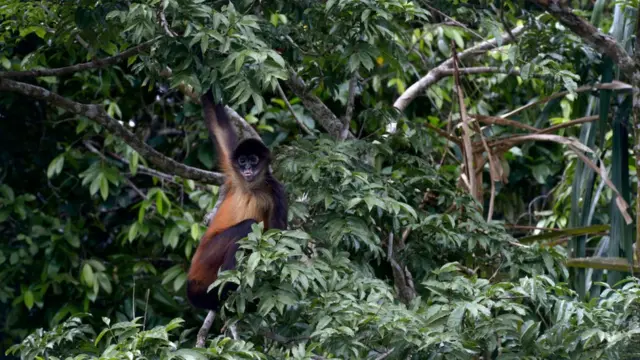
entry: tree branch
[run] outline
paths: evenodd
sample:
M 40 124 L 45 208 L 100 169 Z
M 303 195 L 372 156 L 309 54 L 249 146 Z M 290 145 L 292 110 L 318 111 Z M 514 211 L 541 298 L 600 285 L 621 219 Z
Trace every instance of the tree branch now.
M 532 126 L 525 124 L 512 120 L 499 117 L 491 116 L 487 116 L 476 114 L 469 114 L 468 116 L 475 119 L 479 122 L 490 125 L 495 125 L 495 124 L 514 127 L 526 130 L 535 132 L 540 130 Z
M 502 69 L 499 67 L 490 67 L 474 67 L 460 68 L 458 72 L 462 75 L 482 74 L 495 73 L 503 73 L 511 75 L 519 75 L 520 71 L 516 70 L 512 70 Z M 454 73 L 454 69 L 451 68 L 449 69 L 440 70 L 441 78 L 448 76 L 452 76 Z
M 341 121 L 318 97 L 314 95 L 306 88 L 306 84 L 304 82 L 293 70 L 289 70 L 289 78 L 286 82 L 289 87 L 302 101 L 306 109 L 310 111 L 314 120 L 318 122 L 333 138 L 340 138 L 343 126 Z M 355 137 L 349 131 L 347 138 L 352 139 Z
M 464 146 L 463 150 L 470 188 L 471 190 L 471 195 L 479 201 L 481 201 L 481 189 L 482 183 L 477 181 L 475 171 L 472 142 L 471 141 L 472 134 L 469 125 L 469 119 L 464 101 L 464 95 L 460 81 L 458 69 L 458 64 L 459 60 L 456 51 L 455 44 L 453 41 L 451 46 L 452 52 L 453 65 L 455 72 L 455 89 L 458 101 L 462 127 L 463 131 L 462 136 L 462 142 Z
M 349 82 L 348 95 L 345 114 L 343 118 L 343 126 L 340 135 L 340 140 L 345 140 L 349 134 L 349 130 L 350 124 L 352 118 L 355 102 L 355 93 L 357 82 L 358 76 L 356 72 L 352 77 Z
M 395 101 L 393 106 L 403 112 L 408 105 L 426 89 L 441 79 L 444 75 L 446 71 L 450 71 L 453 64 L 453 58 L 449 58 L 436 67 L 431 70 L 423 77 L 412 85 Z M 498 42 L 496 38 L 480 43 L 458 54 L 458 57 L 460 61 L 482 54 L 497 47 Z M 511 29 L 511 33 L 515 36 L 519 36 L 526 29 L 522 26 Z M 505 45 L 511 43 L 513 38 L 508 34 L 502 34 L 502 44 Z
M 130 49 L 126 50 L 119 54 L 109 57 L 101 59 L 96 59 L 89 62 L 74 65 L 65 67 L 50 69 L 45 69 L 25 71 L 12 71 L 0 72 L 0 78 L 15 78 L 30 77 L 53 76 L 62 76 L 85 70 L 91 69 L 104 68 L 108 66 L 113 65 L 130 57 L 140 53 L 152 45 L 155 40 L 151 40 Z
M 281 97 L 285 103 L 288 109 L 292 115 L 294 119 L 302 129 L 304 132 L 311 136 L 313 136 L 314 135 L 312 131 L 307 127 L 297 115 L 294 110 L 284 92 L 279 82 L 277 84 L 277 89 Z
M 207 171 L 182 164 L 160 153 L 139 139 L 116 120 L 110 117 L 101 106 L 82 104 L 71 100 L 38 86 L 28 84 L 7 79 L 0 78 L 0 91 L 8 91 L 32 97 L 41 100 L 47 101 L 53 105 L 57 106 L 78 115 L 84 116 L 95 121 L 120 138 L 159 169 L 164 172 L 176 175 L 186 179 L 190 179 L 210 184 L 221 184 L 224 180 L 224 176 L 219 173 Z
M 528 0 L 532 3 L 537 5 L 552 15 L 562 24 L 568 28 L 599 52 L 604 54 L 611 58 L 625 75 L 630 80 L 637 68 L 637 66 L 632 58 L 614 38 L 601 32 L 593 25 L 589 22 L 574 14 L 572 9 L 568 7 L 566 1 L 556 0 Z
M 387 251 L 387 256 L 392 268 L 392 272 L 395 286 L 398 292 L 401 301 L 407 306 L 417 295 L 414 285 L 412 275 L 406 266 L 403 267 L 396 259 L 394 252 L 401 250 L 402 246 L 394 244 L 394 236 L 392 232 L 388 236 Z
M 197 338 L 195 348 L 204 348 L 207 336 L 215 318 L 216 311 L 209 311 L 200 329 L 197 334 Z

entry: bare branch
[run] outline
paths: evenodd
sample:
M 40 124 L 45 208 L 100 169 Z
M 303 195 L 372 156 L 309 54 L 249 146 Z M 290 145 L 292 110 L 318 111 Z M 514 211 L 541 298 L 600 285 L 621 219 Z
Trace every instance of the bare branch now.
M 479 39 L 484 40 L 484 39 L 481 35 L 470 28 L 466 25 L 458 21 L 444 13 L 436 8 L 435 8 L 425 1 L 420 3 L 425 6 L 430 11 L 438 14 L 444 18 L 448 20 L 453 24 L 462 28 L 479 38 Z
M 168 23 L 163 9 L 162 6 L 160 6 L 157 13 L 158 19 L 159 22 L 165 32 L 169 37 L 173 38 L 177 36 L 177 34 L 173 31 L 171 29 Z
M 588 21 L 583 19 L 573 12 L 571 8 L 567 6 L 568 2 L 559 0 L 528 0 L 532 3 L 537 5 L 551 14 L 561 23 L 593 47 L 597 51 L 606 55 L 611 58 L 625 75 L 630 80 L 638 67 L 630 55 L 625 50 L 613 37 L 603 33 Z
M 490 125 L 495 125 L 495 124 L 499 125 L 510 126 L 534 132 L 540 130 L 532 126 L 525 124 L 512 120 L 499 117 L 491 116 L 487 116 L 476 114 L 469 114 L 469 117 L 474 118 L 479 122 Z
M 190 179 L 210 184 L 221 184 L 225 177 L 219 173 L 207 171 L 182 164 L 160 153 L 139 139 L 116 120 L 110 117 L 101 106 L 82 104 L 68 99 L 41 87 L 28 84 L 7 79 L 0 78 L 0 91 L 9 91 L 32 97 L 38 99 L 47 101 L 53 105 L 57 106 L 78 115 L 84 116 L 95 121 L 120 138 L 139 153 L 143 157 L 152 163 L 159 169 L 164 172 L 176 175 L 186 179 Z
M 609 83 L 591 84 L 579 87 L 574 92 L 581 92 L 592 91 L 596 89 L 614 90 L 618 90 L 622 91 L 627 90 L 631 90 L 632 86 L 626 83 L 619 81 L 615 80 Z M 567 91 L 562 91 L 553 94 L 549 96 L 536 101 L 531 102 L 505 114 L 499 116 L 503 118 L 507 118 L 527 109 L 540 104 L 546 103 L 554 99 L 563 97 L 570 93 Z
M 494 160 L 494 155 L 487 143 L 481 128 L 476 122 L 477 129 L 480 136 L 483 147 L 486 151 L 489 163 L 490 177 L 490 196 L 489 207 L 487 215 L 487 222 L 491 222 L 494 210 L 495 199 L 496 193 L 495 182 L 500 180 L 499 172 Z
M 464 102 L 464 96 L 462 88 L 460 84 L 460 79 L 458 71 L 458 58 L 455 47 L 455 44 L 452 40 L 453 65 L 455 72 L 455 87 L 457 95 L 463 132 L 463 136 L 462 136 L 464 148 L 465 161 L 471 194 L 474 198 L 479 200 L 481 195 L 477 188 L 481 184 L 477 184 L 477 178 L 476 178 L 473 154 L 473 149 L 471 139 L 472 134 L 469 125 L 469 120 Z
M 458 73 L 465 75 L 479 74 L 498 73 L 503 73 L 511 75 L 519 75 L 521 71 L 515 70 L 511 70 L 503 69 L 499 67 L 469 67 L 465 68 L 460 68 Z M 445 69 L 438 72 L 442 75 L 441 78 L 447 76 L 452 76 L 454 73 L 454 69 Z
M 549 128 L 538 129 L 536 133 L 543 134 L 554 132 L 560 129 L 584 123 L 591 122 L 595 121 L 599 119 L 599 114 L 590 116 L 579 118 L 563 123 L 548 127 Z
M 302 101 L 306 109 L 310 111 L 313 117 L 329 134 L 335 138 L 340 138 L 343 126 L 342 122 L 338 118 L 319 98 L 311 93 L 307 88 L 303 80 L 291 69 L 289 72 L 289 78 L 286 82 L 289 87 Z M 352 139 L 355 137 L 349 132 L 347 138 Z
M 453 64 L 453 58 L 449 58 L 430 71 L 418 81 L 410 86 L 395 102 L 393 106 L 401 111 L 405 110 L 407 106 L 427 88 L 442 78 L 442 72 L 451 68 Z M 482 54 L 497 47 L 498 42 L 496 38 L 480 43 L 462 52 L 458 56 L 461 61 Z M 512 40 L 509 34 L 502 34 L 502 45 L 509 44 Z M 526 29 L 523 27 L 516 27 L 510 32 L 515 36 L 519 35 Z
M 198 331 L 196 343 L 195 348 L 204 348 L 207 336 L 215 318 L 216 311 L 209 311 L 199 331 Z
M 632 84 L 634 85 L 634 89 L 632 103 L 633 129 L 634 141 L 633 152 L 635 159 L 636 176 L 640 176 L 640 100 L 640 79 L 637 73 L 632 78 Z M 636 256 L 636 263 L 640 262 L 640 226 L 637 225 L 640 224 L 640 182 L 637 182 L 636 189 L 636 240 L 633 246 L 633 251 Z M 640 8 L 636 10 L 636 32 L 634 60 L 636 64 L 640 64 Z
M 313 132 L 307 127 L 297 115 L 294 110 L 284 92 L 279 82 L 277 84 L 277 89 L 281 97 L 285 103 L 288 109 L 292 115 L 294 119 L 303 130 L 303 131 L 309 135 L 314 136 Z
M 439 135 L 444 137 L 453 142 L 459 146 L 462 147 L 462 141 L 457 137 L 453 135 L 452 135 L 448 132 L 438 128 L 434 126 L 427 122 L 425 125 L 427 127 L 438 133 Z
M 405 304 L 409 304 L 417 295 L 413 282 L 413 279 L 411 274 L 406 266 L 403 268 L 394 255 L 394 251 L 400 250 L 400 246 L 394 245 L 394 237 L 393 233 L 390 233 L 388 238 L 387 247 L 387 252 L 388 260 L 392 267 L 392 272 L 396 289 L 397 289 L 400 300 Z
M 340 135 L 340 139 L 344 140 L 348 137 L 350 124 L 352 118 L 355 102 L 355 94 L 358 76 L 356 72 L 351 78 L 349 82 L 348 95 L 345 114 L 343 118 L 343 126 Z
M 379 355 L 375 360 L 383 360 L 387 358 L 387 357 L 391 355 L 391 354 L 395 349 L 396 348 L 392 348 Z
M 71 66 L 51 69 L 45 69 L 25 71 L 14 71 L 0 72 L 0 78 L 15 78 L 30 77 L 53 76 L 62 76 L 85 70 L 91 69 L 104 68 L 108 66 L 113 65 L 130 57 L 138 54 L 150 47 L 155 40 L 151 40 L 130 49 L 124 51 L 117 55 L 101 59 L 96 59 L 92 61 Z
M 90 151 L 98 156 L 102 159 L 107 162 L 115 162 L 107 157 L 90 143 L 90 142 L 86 140 L 84 141 L 83 142 L 84 146 Z M 144 199 L 146 198 L 146 194 L 141 190 L 128 178 L 126 178 L 126 180 L 128 184 L 138 195 Z

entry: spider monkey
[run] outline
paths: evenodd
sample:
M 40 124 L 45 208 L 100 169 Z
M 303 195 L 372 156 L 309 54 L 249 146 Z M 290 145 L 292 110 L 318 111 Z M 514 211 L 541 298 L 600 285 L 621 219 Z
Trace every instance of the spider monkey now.
M 271 154 L 268 148 L 258 139 L 246 139 L 238 144 L 237 135 L 230 122 L 223 104 L 214 104 L 213 93 L 209 90 L 201 99 L 205 119 L 211 138 L 215 138 L 220 165 L 226 176 L 227 193 L 216 214 L 210 222 L 192 259 L 188 274 L 187 297 L 194 307 L 217 311 L 230 292 L 237 288 L 237 284 L 225 284 L 220 297 L 216 288 L 208 292 L 208 287 L 218 278 L 218 271 L 230 270 L 236 267 L 235 255 L 239 248 L 237 241 L 245 237 L 252 231 L 250 226 L 263 221 L 265 229 L 275 228 L 285 230 L 287 226 L 288 205 L 283 185 L 276 180 L 270 171 Z

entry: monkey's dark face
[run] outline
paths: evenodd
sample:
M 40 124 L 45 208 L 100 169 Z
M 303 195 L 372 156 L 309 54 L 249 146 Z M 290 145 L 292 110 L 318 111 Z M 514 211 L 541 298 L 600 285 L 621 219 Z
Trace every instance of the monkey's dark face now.
M 261 178 L 264 172 L 268 167 L 269 159 L 269 151 L 260 141 L 252 139 L 243 141 L 234 152 L 232 161 L 235 169 L 244 179 L 246 181 L 250 183 Z
M 246 181 L 250 182 L 254 180 L 259 172 L 258 166 L 260 162 L 260 160 L 258 156 L 254 154 L 248 155 L 240 155 L 237 160 L 237 167 L 239 171 Z

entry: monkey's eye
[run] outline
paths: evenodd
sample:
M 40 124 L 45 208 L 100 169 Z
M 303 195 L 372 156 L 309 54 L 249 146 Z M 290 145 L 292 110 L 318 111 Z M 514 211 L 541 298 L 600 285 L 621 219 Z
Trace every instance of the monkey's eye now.
M 246 156 L 243 155 L 239 157 L 238 160 L 239 165 L 241 165 L 242 166 L 246 164 L 247 160 Z
M 248 161 L 249 159 L 250 164 L 254 165 L 258 164 L 259 159 L 257 155 L 253 154 L 251 156 L 250 154 Z

